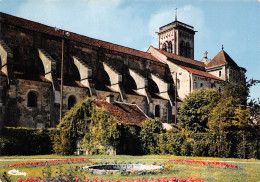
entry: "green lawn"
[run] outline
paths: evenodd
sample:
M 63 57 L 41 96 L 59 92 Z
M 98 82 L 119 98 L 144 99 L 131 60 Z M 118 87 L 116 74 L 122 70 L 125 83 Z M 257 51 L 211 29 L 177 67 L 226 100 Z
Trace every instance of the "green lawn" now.
M 196 164 L 174 163 L 174 169 L 162 174 L 149 175 L 141 176 L 135 175 L 127 176 L 116 175 L 102 176 L 94 175 L 78 172 L 74 175 L 81 176 L 86 176 L 90 178 L 95 177 L 100 178 L 111 179 L 115 180 L 118 179 L 123 180 L 123 179 L 146 178 L 165 177 L 169 177 L 173 176 L 182 178 L 183 177 L 202 178 L 206 181 L 250 181 L 255 182 L 260 181 L 260 160 L 250 159 L 249 160 L 228 158 L 193 157 L 176 156 L 166 155 L 157 155 L 135 156 L 120 155 L 114 156 L 99 155 L 91 156 L 68 156 L 46 155 L 39 156 L 22 156 L 0 157 L 0 159 L 9 159 L 15 161 L 0 161 L 0 174 L 3 174 L 3 172 L 7 172 L 12 169 L 16 169 L 22 172 L 26 172 L 28 177 L 35 177 L 39 176 L 41 177 L 44 175 L 49 174 L 53 176 L 57 176 L 63 174 L 69 174 L 69 169 L 73 170 L 76 166 L 80 166 L 89 165 L 90 163 L 71 164 L 53 165 L 49 168 L 43 167 L 18 167 L 10 168 L 6 167 L 6 165 L 24 161 L 30 161 L 30 159 L 52 159 L 73 158 L 77 157 L 78 158 L 88 158 L 92 161 L 99 162 L 115 162 L 113 161 L 129 163 L 141 162 L 151 164 L 155 162 L 159 163 L 160 162 L 166 163 L 168 159 L 180 159 L 199 160 L 222 161 L 234 161 L 238 163 L 231 163 L 238 165 L 238 169 L 228 168 L 222 168 L 217 166 L 213 166 Z M 10 176 L 13 181 L 15 181 L 19 178 L 25 178 L 22 176 Z

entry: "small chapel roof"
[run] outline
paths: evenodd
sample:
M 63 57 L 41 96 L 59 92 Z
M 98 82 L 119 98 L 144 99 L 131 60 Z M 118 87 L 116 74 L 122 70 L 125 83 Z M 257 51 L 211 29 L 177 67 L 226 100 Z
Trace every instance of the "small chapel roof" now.
M 229 55 L 222 49 L 210 62 L 206 65 L 207 68 L 223 65 L 228 64 L 226 65 L 230 65 L 230 66 L 235 68 L 239 68 L 239 67 Z
M 93 101 L 96 106 L 105 108 L 109 113 L 117 119 L 117 120 L 129 125 L 136 125 L 138 126 L 144 121 L 148 118 L 140 108 L 135 104 L 130 104 L 118 102 L 116 101 L 112 103 L 106 102 L 108 101 L 97 100 L 93 100 Z

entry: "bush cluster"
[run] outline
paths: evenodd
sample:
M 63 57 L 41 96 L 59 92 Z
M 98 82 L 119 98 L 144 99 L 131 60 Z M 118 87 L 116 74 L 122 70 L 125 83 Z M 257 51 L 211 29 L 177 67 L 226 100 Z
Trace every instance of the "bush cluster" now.
M 241 158 L 260 158 L 260 143 L 259 139 L 260 137 L 258 133 L 246 132 L 247 133 L 238 132 L 234 132 L 224 133 L 221 135 L 216 135 L 208 133 L 194 133 L 186 135 L 181 133 L 166 132 L 159 135 L 159 139 L 157 145 L 159 146 L 159 150 L 157 150 L 157 154 L 169 154 L 185 156 L 200 156 L 221 157 L 228 158 L 226 157 Z
M 23 128 L 19 128 L 5 127 L 7 128 L 3 128 L 2 134 L 0 137 L 0 154 L 3 155 L 32 155 L 49 154 L 53 153 L 52 148 L 52 141 L 51 139 L 54 133 L 55 133 L 55 129 L 42 130 L 32 129 Z
M 221 135 L 216 135 L 209 133 L 177 133 L 170 131 L 164 132 L 156 120 L 148 120 L 141 127 L 139 135 L 131 135 L 125 128 L 120 130 L 120 140 L 117 141 L 116 146 L 117 154 L 168 154 L 184 156 L 202 156 L 219 157 L 248 158 L 256 158 L 260 159 L 260 148 L 259 133 L 255 132 L 235 132 L 224 133 Z M 53 147 L 57 147 L 60 143 L 55 143 L 51 140 L 58 136 L 56 130 L 40 130 L 21 128 L 4 128 L 4 135 L 0 137 L 0 155 L 32 155 L 49 154 L 54 153 Z M 94 146 L 95 153 L 104 153 L 107 151 L 98 151 Z M 149 133 L 154 130 L 158 131 L 153 134 Z M 137 146 L 135 149 L 132 145 Z M 76 151 L 75 148 L 70 150 Z

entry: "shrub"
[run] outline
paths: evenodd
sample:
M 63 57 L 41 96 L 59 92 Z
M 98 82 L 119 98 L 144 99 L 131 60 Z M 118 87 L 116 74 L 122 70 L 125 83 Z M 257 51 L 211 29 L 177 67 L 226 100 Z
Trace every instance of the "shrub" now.
M 259 133 L 255 132 L 245 132 L 243 138 L 243 132 L 236 132 L 222 133 L 222 135 L 216 135 L 209 133 L 185 133 L 187 134 L 179 133 L 175 133 L 171 131 L 170 132 L 162 133 L 158 136 L 157 145 L 159 149 L 159 153 L 163 154 L 167 154 L 182 155 L 186 156 L 190 155 L 195 156 L 225 157 L 233 157 L 244 158 L 244 154 L 246 158 L 258 158 L 259 160 L 259 155 L 260 141 Z
M 159 133 L 160 135 L 163 131 L 163 127 L 161 122 L 155 119 L 147 119 L 146 121 L 142 122 L 139 136 L 141 143 L 142 150 L 144 154 L 154 154 L 159 153 L 160 150 L 158 144 L 157 140 L 159 139 Z
M 51 141 L 52 135 L 55 130 L 53 129 L 46 130 L 42 130 L 23 128 L 18 128 L 6 127 L 8 128 L 3 128 L 3 134 L 0 138 L 0 151 L 1 155 L 35 155 L 46 154 L 50 154 L 53 152 L 52 149 L 52 143 Z

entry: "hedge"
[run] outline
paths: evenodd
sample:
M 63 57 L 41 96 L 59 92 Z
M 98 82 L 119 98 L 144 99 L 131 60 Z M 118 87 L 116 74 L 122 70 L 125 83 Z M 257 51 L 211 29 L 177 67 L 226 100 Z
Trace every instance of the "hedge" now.
M 152 149 L 153 153 L 158 154 L 169 154 L 187 156 L 202 156 L 219 157 L 248 158 L 255 158 L 260 159 L 260 136 L 259 132 L 233 132 L 225 133 L 219 136 L 208 133 L 194 133 L 190 134 L 180 133 L 175 133 L 170 131 L 159 134 L 156 139 L 155 149 Z M 56 129 L 41 130 L 21 128 L 4 128 L 2 136 L 0 136 L 0 155 L 40 155 L 53 153 L 53 143 L 52 141 L 57 131 Z M 118 153 L 123 154 L 142 154 L 136 149 L 140 149 L 141 144 L 137 137 L 132 136 L 130 140 L 129 136 L 121 140 L 120 145 L 121 151 L 119 147 Z M 126 150 L 126 145 L 128 149 Z M 136 140 L 132 139 L 136 138 Z
M 3 155 L 38 155 L 49 154 L 53 153 L 52 144 L 52 137 L 56 131 L 55 129 L 39 129 L 41 130 L 35 129 L 19 128 L 5 127 L 7 128 L 3 128 L 2 135 L 1 137 L 0 135 L 0 154 Z
M 233 132 L 225 133 L 220 136 L 218 136 L 208 133 L 195 133 L 187 135 L 181 133 L 177 133 L 167 132 L 160 134 L 158 142 L 159 150 L 156 152 L 159 154 L 169 154 L 187 156 L 200 156 L 221 157 L 228 158 L 226 157 L 241 158 L 255 158 L 260 159 L 260 134 L 257 132 Z

